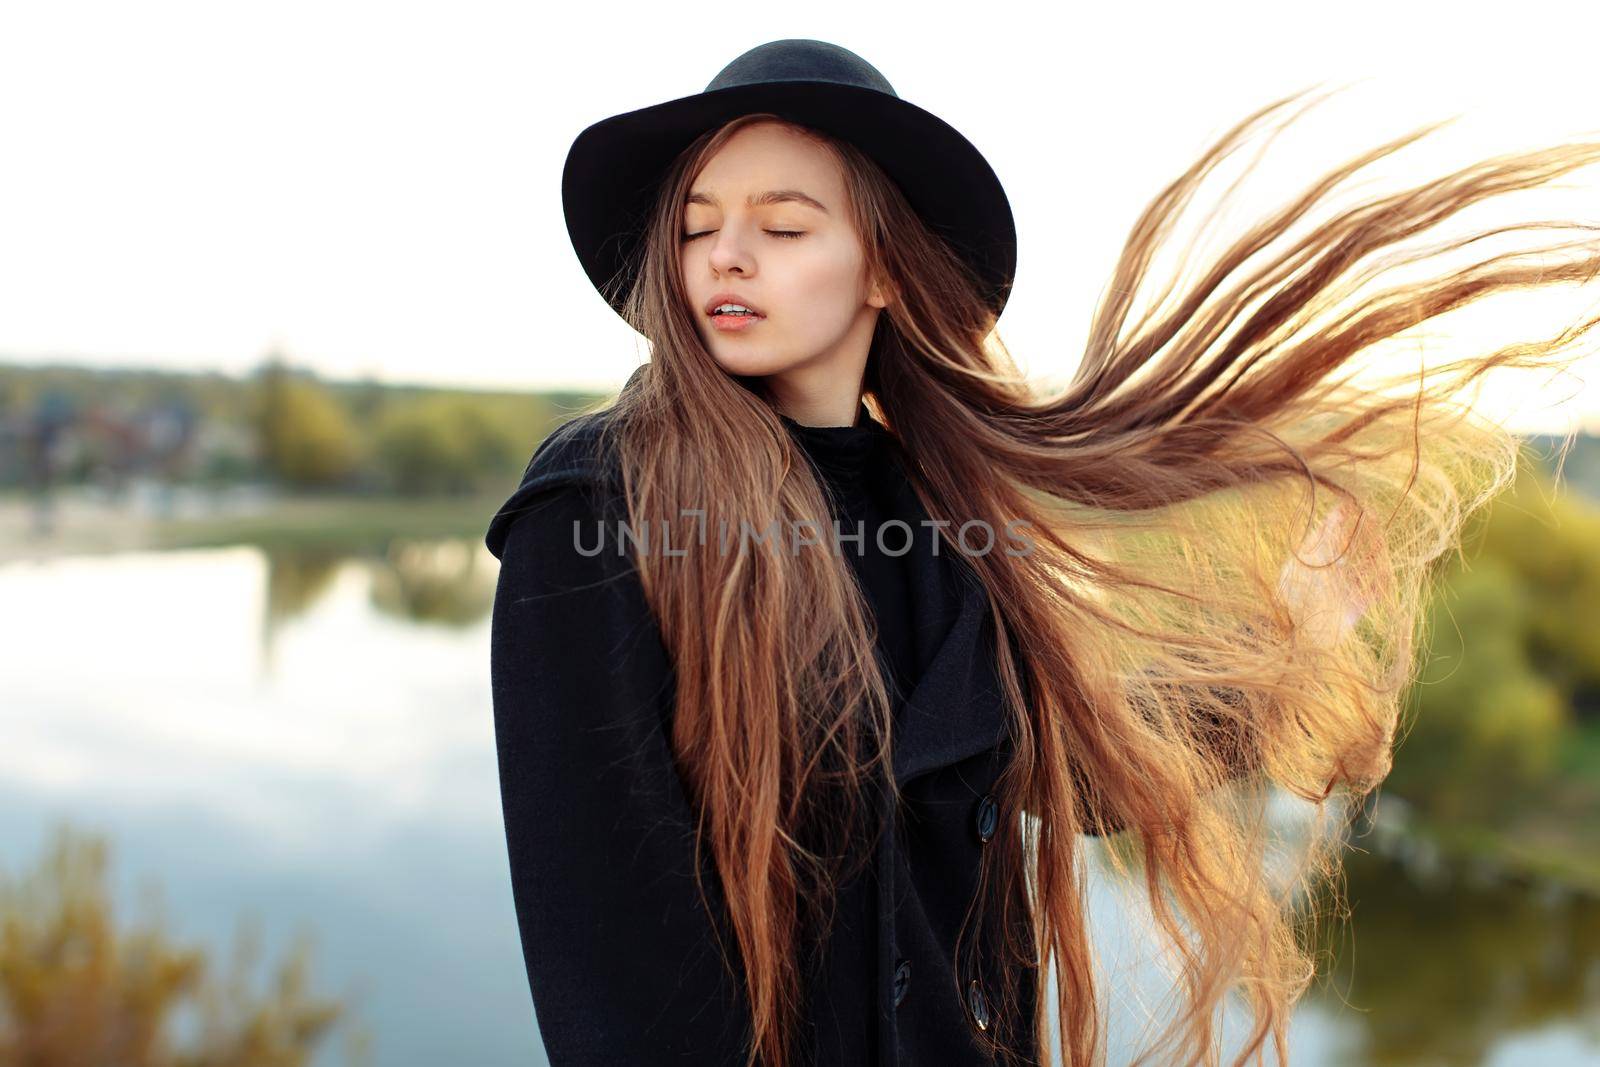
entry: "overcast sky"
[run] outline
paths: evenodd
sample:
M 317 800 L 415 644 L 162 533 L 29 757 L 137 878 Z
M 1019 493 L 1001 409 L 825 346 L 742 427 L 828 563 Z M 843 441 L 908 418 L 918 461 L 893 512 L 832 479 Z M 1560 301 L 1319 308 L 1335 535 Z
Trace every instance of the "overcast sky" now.
M 612 389 L 646 355 L 642 341 L 615 317 L 583 275 L 566 236 L 558 185 L 567 147 L 586 125 L 619 112 L 698 92 L 727 61 L 767 39 L 814 36 L 854 50 L 879 68 L 903 97 L 944 117 L 986 153 L 1007 188 L 1019 228 L 1019 273 L 1000 333 L 1030 373 L 1064 379 L 1076 364 L 1094 307 L 1136 213 L 1215 137 L 1259 105 L 1312 84 L 1350 85 L 1269 146 L 1226 221 L 1231 234 L 1339 161 L 1426 122 L 1462 112 L 1466 117 L 1374 174 L 1372 191 L 1388 190 L 1496 152 L 1600 136 L 1600 80 L 1594 72 L 1600 5 L 1522 3 L 1481 16 L 1457 5 L 1350 2 L 1320 5 L 1244 2 L 1101 5 L 871 3 L 754 4 L 312 3 L 78 3 L 8 4 L 0 23 L 0 359 L 246 371 L 273 347 L 329 376 L 528 389 L 565 385 Z M 1551 215 L 1600 219 L 1600 168 L 1587 168 L 1552 201 L 1506 199 L 1483 223 Z M 1600 287 L 1499 316 L 1511 336 L 1543 335 L 1600 304 Z M 1600 367 L 1592 359 L 1537 403 L 1583 392 L 1565 408 L 1539 408 L 1600 430 Z

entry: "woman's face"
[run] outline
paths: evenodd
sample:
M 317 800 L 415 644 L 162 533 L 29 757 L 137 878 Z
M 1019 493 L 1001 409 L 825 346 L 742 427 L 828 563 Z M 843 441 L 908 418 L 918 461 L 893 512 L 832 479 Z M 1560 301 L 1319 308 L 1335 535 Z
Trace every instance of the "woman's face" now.
M 846 191 L 836 160 L 811 140 L 776 123 L 765 122 L 740 129 L 706 164 L 692 185 L 684 209 L 679 259 L 690 307 L 707 347 L 720 366 L 732 375 L 779 376 L 778 393 L 816 395 L 843 381 L 858 385 L 883 297 L 866 276 L 863 246 L 846 212 Z M 759 317 L 712 316 L 709 308 L 725 293 L 759 313 Z

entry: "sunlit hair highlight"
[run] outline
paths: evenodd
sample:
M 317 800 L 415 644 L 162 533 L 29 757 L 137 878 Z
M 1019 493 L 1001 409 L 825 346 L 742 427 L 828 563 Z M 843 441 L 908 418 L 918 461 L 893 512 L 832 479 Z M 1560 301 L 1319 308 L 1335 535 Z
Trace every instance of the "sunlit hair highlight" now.
M 1510 483 L 1520 440 L 1474 407 L 1473 392 L 1493 369 L 1564 369 L 1596 320 L 1436 365 L 1395 370 L 1376 353 L 1437 316 L 1499 292 L 1592 281 L 1600 270 L 1598 227 L 1567 221 L 1502 227 L 1416 249 L 1402 246 L 1475 203 L 1547 182 L 1600 159 L 1600 144 L 1584 143 L 1500 156 L 1340 211 L 1291 240 L 1288 233 L 1353 176 L 1438 127 L 1402 136 L 1336 168 L 1229 245 L 1183 288 L 1173 278 L 1135 320 L 1135 297 L 1160 283 L 1151 263 L 1206 176 L 1300 93 L 1265 106 L 1230 130 L 1153 200 L 1135 223 L 1093 319 L 1078 371 L 1059 392 L 1026 381 L 1002 343 L 976 276 L 925 224 L 865 152 L 789 122 L 838 160 L 868 267 L 894 291 L 873 339 L 864 386 L 931 518 L 952 522 L 1030 520 L 1034 551 L 967 556 L 990 596 L 997 666 L 1019 751 L 1001 779 L 1002 826 L 984 854 L 979 895 L 961 935 L 959 975 L 981 945 L 1006 957 L 995 1025 L 980 1036 L 1006 1064 L 1048 1060 L 1053 1016 L 1068 1065 L 1101 1064 L 1106 1053 L 1085 914 L 1086 832 L 1112 838 L 1116 872 L 1141 879 L 1177 972 L 1178 1008 L 1134 1063 L 1218 1063 L 1216 1008 L 1236 991 L 1254 1019 L 1235 1065 L 1273 1052 L 1286 1065 L 1289 1012 L 1316 974 L 1296 931 L 1318 918 L 1299 907 L 1338 875 L 1338 834 L 1272 862 L 1264 799 L 1271 784 L 1333 816 L 1352 809 L 1385 779 L 1424 637 L 1419 628 L 1436 560 L 1457 548 L 1463 522 Z M 748 994 L 752 1064 L 792 1065 L 806 954 L 824 939 L 835 885 L 859 870 L 880 831 L 874 790 L 889 786 L 890 703 L 874 657 L 873 617 L 843 556 L 772 548 L 743 553 L 636 554 L 641 578 L 674 664 L 676 689 L 671 741 L 726 900 L 725 958 Z M 829 519 L 824 492 L 756 380 L 724 373 L 699 337 L 678 266 L 683 201 L 697 172 L 737 130 L 778 116 L 748 115 L 708 132 L 683 151 L 663 181 L 623 314 L 653 347 L 648 372 L 607 406 L 631 521 L 682 526 L 682 508 L 703 509 L 706 527 Z M 1343 547 L 1326 573 L 1362 610 L 1340 628 L 1286 596 L 1285 565 L 1322 528 Z M 1482 258 L 1429 278 L 1365 292 L 1367 284 L 1497 235 L 1567 228 L 1575 238 Z M 1027 987 L 1039 990 L 1034 1018 L 1016 1017 Z M 1057 997 L 1044 997 L 1045 961 L 1054 959 Z

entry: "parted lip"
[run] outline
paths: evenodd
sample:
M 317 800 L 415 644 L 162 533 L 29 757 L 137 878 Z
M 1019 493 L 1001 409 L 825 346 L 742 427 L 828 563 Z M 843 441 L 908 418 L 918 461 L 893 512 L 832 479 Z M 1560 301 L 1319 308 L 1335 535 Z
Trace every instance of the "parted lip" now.
M 764 311 L 737 294 L 729 292 L 723 292 L 712 297 L 705 306 L 705 312 L 709 315 L 719 306 L 725 303 L 730 303 L 742 305 L 756 314 L 764 317 Z

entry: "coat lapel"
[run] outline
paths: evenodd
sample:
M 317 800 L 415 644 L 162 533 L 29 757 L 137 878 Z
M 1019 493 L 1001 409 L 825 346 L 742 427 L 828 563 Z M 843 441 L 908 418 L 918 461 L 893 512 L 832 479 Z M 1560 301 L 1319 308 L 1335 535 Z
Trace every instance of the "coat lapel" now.
M 989 750 L 1002 742 L 1008 726 L 994 663 L 995 644 L 987 594 L 973 568 L 955 551 L 941 542 L 937 556 L 933 550 L 939 531 L 922 523 L 927 515 L 908 480 L 899 478 L 895 489 L 901 505 L 896 511 L 916 530 L 915 546 L 907 555 L 912 570 L 912 602 L 918 624 L 917 641 L 922 670 L 894 724 L 893 764 L 896 781 L 901 787 L 919 776 Z

